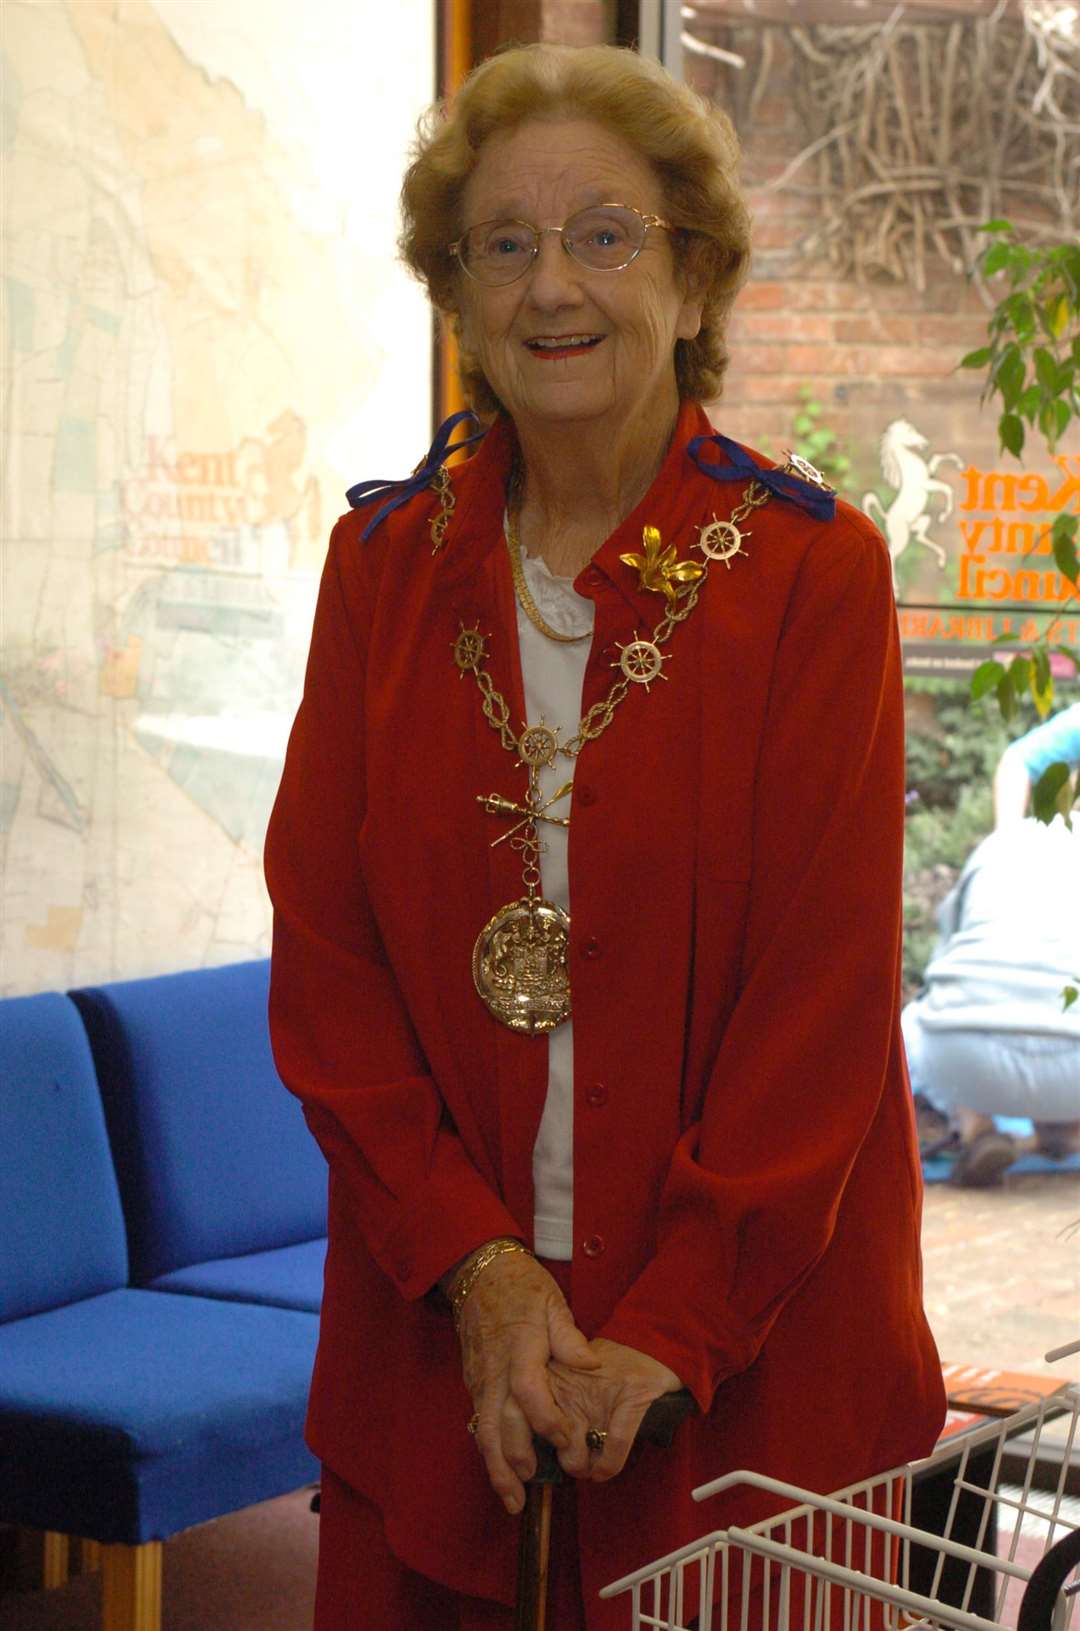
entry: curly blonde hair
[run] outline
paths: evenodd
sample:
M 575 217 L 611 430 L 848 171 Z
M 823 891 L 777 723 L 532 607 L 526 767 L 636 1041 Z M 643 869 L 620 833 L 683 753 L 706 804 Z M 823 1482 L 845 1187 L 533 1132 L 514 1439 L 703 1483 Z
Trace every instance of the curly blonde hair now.
M 681 279 L 705 293 L 701 330 L 694 339 L 676 341 L 675 366 L 680 396 L 705 401 L 718 399 L 727 362 L 726 327 L 733 301 L 749 270 L 751 221 L 737 180 L 739 145 L 729 119 L 667 73 L 659 63 L 626 49 L 604 46 L 576 48 L 540 44 L 509 49 L 486 60 L 467 77 L 452 102 L 436 104 L 422 120 L 402 189 L 402 232 L 398 242 L 403 260 L 425 285 L 436 308 L 449 317 L 460 340 L 458 263 L 446 248 L 462 231 L 461 209 L 464 190 L 486 140 L 531 119 L 578 118 L 593 120 L 619 137 L 650 163 L 663 188 L 666 214 L 678 231 L 672 234 Z M 459 367 L 466 397 L 481 415 L 497 413 L 501 404 L 476 359 L 462 348 Z

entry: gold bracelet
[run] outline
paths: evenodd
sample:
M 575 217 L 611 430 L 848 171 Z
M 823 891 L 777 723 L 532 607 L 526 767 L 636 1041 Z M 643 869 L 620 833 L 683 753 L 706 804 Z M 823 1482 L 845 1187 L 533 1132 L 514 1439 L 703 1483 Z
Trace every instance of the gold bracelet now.
M 489 1242 L 477 1252 L 452 1283 L 448 1293 L 455 1329 L 459 1328 L 462 1308 L 481 1273 L 496 1257 L 508 1253 L 524 1253 L 532 1255 L 519 1240 L 508 1237 L 500 1237 Z

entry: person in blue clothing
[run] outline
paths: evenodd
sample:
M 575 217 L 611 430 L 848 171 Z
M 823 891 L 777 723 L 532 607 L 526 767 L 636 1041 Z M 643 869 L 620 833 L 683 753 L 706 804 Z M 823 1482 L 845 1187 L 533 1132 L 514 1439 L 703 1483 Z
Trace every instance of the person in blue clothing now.
M 902 1020 L 913 1092 L 945 1117 L 958 1150 L 951 1181 L 964 1186 L 985 1187 L 999 1182 L 1018 1156 L 1032 1149 L 1059 1159 L 1080 1152 L 1080 1003 L 1065 1008 L 1064 987 L 1080 984 L 1080 822 L 1071 831 L 1060 818 L 1047 825 L 1026 817 L 1032 788 L 1051 763 L 1080 764 L 1080 707 L 1077 703 L 1012 743 L 1000 759 L 993 782 L 995 830 L 975 848 L 939 914 L 940 937 L 919 997 L 905 1008 Z M 1035 1129 L 1024 1139 L 999 1130 L 994 1116 L 1030 1119 Z

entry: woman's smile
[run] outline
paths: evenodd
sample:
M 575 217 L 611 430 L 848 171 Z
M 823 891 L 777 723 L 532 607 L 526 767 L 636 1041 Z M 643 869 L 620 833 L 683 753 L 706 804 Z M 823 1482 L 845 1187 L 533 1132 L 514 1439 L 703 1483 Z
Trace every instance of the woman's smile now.
M 585 355 L 594 350 L 602 343 L 604 336 L 595 334 L 574 334 L 570 335 L 545 335 L 532 337 L 524 342 L 526 348 L 533 356 L 545 361 Z

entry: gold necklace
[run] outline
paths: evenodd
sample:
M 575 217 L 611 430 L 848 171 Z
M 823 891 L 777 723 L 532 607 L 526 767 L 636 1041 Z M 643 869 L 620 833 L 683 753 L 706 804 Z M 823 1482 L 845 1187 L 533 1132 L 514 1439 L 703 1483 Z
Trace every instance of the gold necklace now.
M 507 840 L 521 856 L 525 895 L 499 909 L 479 933 L 473 948 L 472 971 L 475 989 L 495 1018 L 515 1031 L 533 1035 L 551 1031 L 571 1016 L 568 958 L 570 919 L 564 909 L 540 896 L 540 822 L 568 825 L 568 818 L 548 814 L 550 807 L 569 795 L 573 783 L 567 783 L 546 801 L 540 789 L 539 769 L 553 765 L 559 753 L 571 760 L 607 729 L 632 686 L 667 678 L 662 669 L 670 655 L 662 649 L 696 606 L 711 564 L 740 554 L 744 535 L 738 524 L 771 497 L 768 489 L 752 478 L 728 521 L 714 520 L 698 529 L 697 546 L 706 559 L 698 577 L 669 586 L 667 609 L 648 639 L 635 638 L 618 646 L 620 657 L 610 665 L 621 670 L 605 697 L 593 704 L 580 719 L 575 735 L 563 744 L 558 731 L 541 720 L 516 734 L 510 724 L 510 708 L 483 663 L 488 654 L 488 640 L 478 627 L 461 624 L 452 651 L 460 676 L 472 672 L 480 689 L 483 714 L 517 764 L 527 768 L 528 786 L 522 803 L 494 794 L 476 796 L 486 812 L 515 818 L 512 826 L 492 843 L 492 848 Z M 653 540 L 652 559 L 660 542 L 656 529 L 645 528 Z
M 521 546 L 512 509 L 508 503 L 504 532 L 517 599 L 529 620 L 540 632 L 553 641 L 561 643 L 575 643 L 591 637 L 591 628 L 579 634 L 562 634 L 551 626 L 543 617 L 528 586 L 521 560 Z

